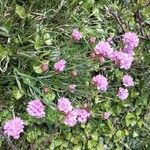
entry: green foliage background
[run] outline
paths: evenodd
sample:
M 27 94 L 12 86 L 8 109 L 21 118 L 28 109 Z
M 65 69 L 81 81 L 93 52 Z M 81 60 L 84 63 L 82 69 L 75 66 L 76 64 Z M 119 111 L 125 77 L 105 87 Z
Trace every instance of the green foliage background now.
M 150 149 L 150 101 L 150 55 L 149 51 L 150 45 L 150 7 L 148 1 L 142 0 L 61 0 L 0 0 L 0 61 L 0 121 L 1 125 L 0 132 L 0 145 L 1 149 L 20 149 L 51 150 L 55 149 L 62 150 L 119 150 L 125 149 L 134 150 L 146 150 Z M 115 93 L 120 84 L 124 72 L 116 68 L 109 61 L 102 65 L 89 59 L 89 54 L 93 47 L 88 42 L 89 37 L 94 36 L 99 40 L 113 37 L 114 46 L 118 49 L 121 45 L 119 36 L 127 31 L 132 31 L 137 33 L 140 38 L 140 43 L 136 51 L 136 59 L 131 70 L 127 72 L 134 77 L 136 84 L 134 88 L 130 89 L 130 96 L 125 102 L 121 102 L 116 97 Z M 58 96 L 65 96 L 71 99 L 74 106 L 84 106 L 90 108 L 92 115 L 88 123 L 71 128 L 63 125 L 62 117 L 55 107 Z M 3 131 L 2 127 L 6 121 L 12 117 L 14 113 L 24 119 L 26 123 L 25 131 L 22 135 L 19 140 L 12 140 L 3 135 Z M 46 106 L 46 117 L 42 120 L 37 120 L 27 116 L 26 109 L 27 102 L 36 97 L 41 98 Z M 106 75 L 111 82 L 108 92 L 100 95 L 90 84 L 90 78 L 94 72 L 100 72 Z M 68 61 L 66 71 L 58 76 L 53 72 L 53 63 L 60 58 L 64 58 Z M 70 35 L 73 28 L 79 28 L 84 35 L 83 40 L 78 44 L 73 43 L 70 39 Z M 77 84 L 77 90 L 76 94 L 69 94 L 67 86 L 72 83 Z M 100 114 L 105 111 L 111 112 L 111 116 L 108 121 L 104 121 Z M 42 73 L 40 66 L 43 63 L 48 63 L 50 68 L 48 72 Z M 79 73 L 77 78 L 71 77 L 70 72 L 75 69 Z M 48 94 L 43 93 L 42 88 L 47 86 L 50 90 Z

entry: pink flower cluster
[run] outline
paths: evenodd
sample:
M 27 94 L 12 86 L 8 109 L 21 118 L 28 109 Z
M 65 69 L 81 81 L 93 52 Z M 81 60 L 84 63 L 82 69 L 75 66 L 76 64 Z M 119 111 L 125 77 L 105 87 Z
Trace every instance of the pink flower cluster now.
M 90 56 L 94 59 L 99 60 L 99 62 L 102 62 L 101 60 L 107 58 L 111 59 L 119 68 L 127 70 L 131 68 L 132 63 L 134 60 L 133 53 L 134 55 L 133 49 L 138 46 L 139 40 L 138 36 L 134 33 L 130 32 L 128 32 L 123 35 L 123 39 L 122 40 L 124 44 L 124 49 L 121 51 L 113 51 L 110 44 L 112 43 L 112 38 L 109 38 L 105 41 L 100 41 L 96 46 L 94 50 L 94 52 L 92 52 Z M 127 87 L 134 86 L 134 83 L 132 77 L 128 75 L 125 75 L 122 80 L 123 80 L 123 86 L 124 84 L 125 88 L 120 87 L 117 95 L 121 100 L 123 100 L 127 99 L 128 95 L 128 89 L 126 89 Z M 108 87 L 108 83 L 106 78 L 104 76 L 100 75 L 97 75 L 92 78 L 92 83 L 96 86 L 98 90 L 105 91 L 106 91 Z M 103 60 L 104 63 L 105 60 Z
M 21 118 L 17 117 L 15 118 L 10 120 L 5 123 L 4 128 L 4 133 L 8 135 L 9 137 L 13 137 L 14 139 L 18 139 L 19 138 L 21 133 L 23 132 L 24 126 L 24 122 Z
M 93 77 L 92 80 L 92 81 L 97 88 L 97 89 L 105 92 L 106 91 L 108 87 L 108 83 L 107 78 L 106 78 L 102 75 L 97 75 Z
M 134 86 L 134 82 L 132 77 L 128 75 L 124 75 L 122 81 L 123 79 L 123 83 L 125 87 L 129 87 Z
M 128 89 L 126 89 L 128 87 L 134 86 L 134 82 L 132 77 L 128 75 L 124 75 L 122 79 L 123 85 L 126 87 L 126 88 L 125 88 L 120 87 L 118 91 L 118 95 L 117 96 L 122 100 L 128 99 L 127 98 L 129 94 L 128 91 Z
M 57 107 L 59 111 L 66 113 L 66 114 L 72 110 L 73 108 L 70 101 L 69 100 L 69 99 L 62 97 L 58 99 L 58 103 Z
M 120 87 L 118 91 L 118 97 L 122 100 L 128 99 L 127 98 L 129 94 L 128 91 L 129 90 L 121 87 Z
M 72 40 L 76 42 L 79 42 L 82 37 L 82 34 L 76 29 L 74 29 L 71 35 Z
M 90 113 L 85 109 L 75 109 L 73 110 L 67 114 L 65 118 L 64 123 L 69 126 L 75 126 L 77 123 L 77 122 L 84 123 L 85 123 L 90 116 Z
M 133 49 L 138 46 L 139 40 L 138 36 L 134 33 L 132 32 L 128 32 L 124 34 L 122 40 L 124 45 L 124 49 L 123 47 L 122 51 L 113 51 L 113 49 L 110 44 L 112 43 L 112 37 L 107 39 L 106 41 L 100 41 L 96 46 L 94 50 L 95 51 L 91 53 L 91 57 L 97 60 L 99 60 L 100 63 L 105 61 L 101 59 L 107 58 L 111 59 L 116 65 L 122 69 L 124 69 L 126 70 L 131 68 L 132 63 L 134 59 L 133 56 L 134 52 Z M 100 59 L 97 59 L 98 58 Z
M 96 46 L 94 50 L 97 56 L 98 55 L 102 56 L 106 58 L 111 58 L 111 53 L 112 55 L 113 50 L 108 42 L 104 41 L 100 41 L 102 42 L 99 42 Z
M 120 67 L 121 69 L 125 69 L 126 70 L 130 69 L 131 66 L 134 59 L 132 55 L 128 55 L 128 54 L 121 51 L 117 51 L 113 52 L 113 53 L 111 58 L 113 62 L 114 61 L 116 65 Z
M 63 59 L 60 60 L 54 64 L 54 70 L 58 73 L 63 72 L 66 66 L 66 61 Z
M 43 118 L 45 116 L 45 112 L 44 111 L 45 107 L 39 99 L 34 99 L 36 100 L 33 100 L 28 103 L 27 110 L 28 114 L 34 117 L 39 118 Z
M 23 131 L 24 126 L 24 122 L 21 118 L 17 117 L 15 118 L 10 120 L 5 123 L 4 128 L 4 133 L 8 135 L 9 136 L 13 137 L 14 139 L 18 139 L 20 137 L 20 133 L 24 132 Z M 41 101 L 38 99 L 34 100 L 33 100 L 28 103 L 27 110 L 28 114 L 32 116 L 37 118 L 41 118 L 45 116 L 44 108 L 45 108 Z
M 134 54 L 133 49 L 137 47 L 139 43 L 139 39 L 137 35 L 135 33 L 131 32 L 128 32 L 123 35 L 123 40 L 122 38 L 124 45 L 123 52 L 130 54 L 133 54 L 133 52 Z
M 85 123 L 90 116 L 90 113 L 85 109 L 73 109 L 73 108 L 70 101 L 66 98 L 62 97 L 63 98 L 59 98 L 58 101 L 57 107 L 59 111 L 60 111 L 64 113 L 65 113 L 65 117 L 64 122 L 66 125 L 71 126 L 71 127 L 76 125 L 78 123 L 76 122 Z

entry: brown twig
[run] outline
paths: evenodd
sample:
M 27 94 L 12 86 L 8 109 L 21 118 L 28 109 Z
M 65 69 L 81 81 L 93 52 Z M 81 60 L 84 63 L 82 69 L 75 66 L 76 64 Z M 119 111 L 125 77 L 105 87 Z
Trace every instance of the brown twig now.
M 140 36 L 141 35 L 137 36 L 141 39 L 146 40 L 150 40 L 150 37 Z
M 123 32 L 125 32 L 125 30 L 123 26 L 123 22 L 119 17 L 117 12 L 112 12 L 114 11 L 110 8 L 108 8 L 109 13 L 111 14 L 113 18 L 117 21 Z
M 143 37 L 144 35 L 144 33 L 142 25 L 142 17 L 140 12 L 139 9 L 134 13 L 135 23 L 136 21 L 139 25 L 139 32 L 140 32 Z

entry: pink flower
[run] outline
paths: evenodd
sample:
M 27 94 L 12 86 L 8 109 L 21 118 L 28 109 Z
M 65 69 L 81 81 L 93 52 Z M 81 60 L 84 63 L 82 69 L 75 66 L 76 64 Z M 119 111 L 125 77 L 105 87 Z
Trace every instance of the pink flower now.
M 103 118 L 104 120 L 108 120 L 110 116 L 110 113 L 108 112 L 104 112 L 103 114 Z
M 124 88 L 120 87 L 118 91 L 118 95 L 117 96 L 122 100 L 128 99 L 127 98 L 129 94 L 128 95 L 128 90 Z
M 10 136 L 14 138 L 14 139 L 18 139 L 19 138 L 21 133 L 23 132 L 24 126 L 24 122 L 21 118 L 17 117 L 15 118 L 10 120 L 5 123 L 4 128 L 4 133 L 8 135 L 10 138 Z
M 77 112 L 78 111 L 74 110 L 70 112 L 69 112 L 65 118 L 64 120 L 64 124 L 68 126 L 72 126 L 71 127 L 76 125 L 77 123 Z
M 133 56 L 134 54 L 135 56 L 135 54 L 132 47 L 129 45 L 125 45 L 123 49 L 122 50 L 123 52 Z
M 54 69 L 56 72 L 60 72 L 64 71 L 64 70 L 66 66 L 66 62 L 63 58 L 62 60 L 60 60 L 54 64 Z
M 128 54 L 121 51 L 117 51 L 113 52 L 113 53 L 111 58 L 113 62 L 114 61 L 116 65 L 117 65 L 122 69 L 126 69 L 126 70 L 131 68 L 132 63 L 134 59 L 131 55 L 128 55 Z
M 44 111 L 45 107 L 39 99 L 34 99 L 36 100 L 33 100 L 28 103 L 27 110 L 28 114 L 34 117 L 39 118 L 43 118 L 45 116 L 45 112 Z
M 76 89 L 76 85 L 72 84 L 71 86 L 70 84 L 68 88 L 71 93 L 74 93 Z
M 108 87 L 108 83 L 106 78 L 102 75 L 97 75 L 93 77 L 92 80 L 97 87 L 97 89 L 102 91 L 106 91 Z
M 124 75 L 122 81 L 123 79 L 123 83 L 125 87 L 127 87 L 134 86 L 134 82 L 132 77 L 128 75 Z
M 95 37 L 91 37 L 89 41 L 91 42 L 89 43 L 93 43 L 92 44 L 96 42 L 96 38 Z
M 71 111 L 70 111 L 65 118 L 64 123 L 68 126 L 72 126 L 76 125 L 78 121 L 81 123 L 85 123 L 90 116 L 90 113 L 88 112 L 84 109 L 75 109 Z
M 58 103 L 57 106 L 58 110 L 67 114 L 69 112 L 70 112 L 73 108 L 70 101 L 66 98 L 62 97 L 58 99 Z
M 110 58 L 113 51 L 113 50 L 108 42 L 102 41 L 100 42 L 96 45 L 96 46 L 94 50 L 97 55 L 101 55 L 106 58 Z
M 89 111 L 88 113 L 86 109 L 77 109 L 78 119 L 79 122 L 84 123 L 85 123 L 90 116 L 90 115 Z
M 133 49 L 138 46 L 139 40 L 138 36 L 134 33 L 132 32 L 127 32 L 123 35 L 123 39 L 122 39 L 124 44 L 130 46 L 131 48 L 132 49 Z
M 71 35 L 71 37 L 75 42 L 79 42 L 82 37 L 82 34 L 76 29 L 74 29 Z

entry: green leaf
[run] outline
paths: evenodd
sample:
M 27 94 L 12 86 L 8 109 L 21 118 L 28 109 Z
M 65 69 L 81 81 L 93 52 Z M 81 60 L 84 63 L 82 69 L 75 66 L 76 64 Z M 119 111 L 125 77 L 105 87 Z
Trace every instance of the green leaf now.
M 52 102 L 55 98 L 56 97 L 55 92 L 51 91 L 45 95 L 44 98 L 47 103 Z
M 9 31 L 5 26 L 1 26 L 3 27 L 0 27 L 0 35 L 3 36 L 8 37 L 9 35 Z
M 126 125 L 129 126 L 129 125 L 134 126 L 136 123 L 137 122 L 136 117 L 133 113 L 129 113 L 127 114 L 125 120 L 126 118 Z
M 63 143 L 61 139 L 56 139 L 54 142 L 54 143 L 56 147 L 62 144 Z
M 19 99 L 25 94 L 16 87 L 14 87 L 12 92 L 14 97 L 18 100 Z
M 68 146 L 68 142 L 67 141 L 63 141 L 62 144 L 63 147 L 67 148 Z
M 91 136 L 94 141 L 98 141 L 98 137 L 99 135 L 96 130 Z
M 46 117 L 48 124 L 55 122 L 59 119 L 58 118 L 59 115 L 57 110 L 54 110 L 49 107 L 46 109 Z M 69 133 L 67 136 L 68 136 L 68 139 L 70 139 L 71 135 L 69 137 Z
M 44 73 L 43 72 L 43 71 L 41 67 L 41 65 L 39 66 L 33 66 L 34 71 L 38 74 Z
M 82 145 L 77 145 L 73 147 L 72 150 L 82 150 Z
M 17 5 L 16 6 L 15 14 L 16 12 L 18 14 L 20 18 L 24 19 L 26 16 L 25 10 L 23 6 Z
M 8 55 L 7 52 L 4 47 L 0 44 L 0 59 L 6 57 Z
M 33 131 L 29 131 L 26 135 L 27 137 L 26 138 L 29 143 L 35 142 L 33 141 L 36 140 L 38 137 L 38 135 L 35 131 L 34 129 Z
M 98 141 L 90 140 L 88 142 L 88 149 L 90 149 L 95 146 L 96 146 L 97 142 Z
M 49 33 L 45 33 L 44 36 L 44 40 L 47 45 L 52 45 L 52 38 L 51 38 Z

